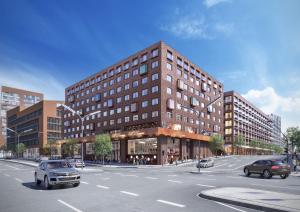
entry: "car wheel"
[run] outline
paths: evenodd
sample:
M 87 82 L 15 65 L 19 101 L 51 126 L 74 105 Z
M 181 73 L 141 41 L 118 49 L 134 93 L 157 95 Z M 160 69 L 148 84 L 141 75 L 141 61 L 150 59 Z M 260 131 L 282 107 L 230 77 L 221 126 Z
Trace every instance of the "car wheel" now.
M 286 174 L 282 174 L 280 175 L 281 179 L 285 179 L 290 175 Z
M 41 183 L 41 181 L 39 179 L 38 181 L 37 174 L 36 172 L 34 178 L 35 176 L 35 183 L 36 185 L 40 185 Z
M 244 172 L 247 177 L 250 176 L 251 173 L 250 173 L 248 168 L 246 168 L 245 167 Z
M 263 177 L 267 179 L 269 179 L 273 176 L 272 175 L 269 170 L 267 170 L 267 169 L 263 171 Z
M 44 179 L 44 183 L 45 189 L 51 189 L 52 186 L 49 184 L 49 181 L 47 176 L 45 176 Z
M 78 187 L 80 183 L 75 183 L 74 182 L 73 187 Z

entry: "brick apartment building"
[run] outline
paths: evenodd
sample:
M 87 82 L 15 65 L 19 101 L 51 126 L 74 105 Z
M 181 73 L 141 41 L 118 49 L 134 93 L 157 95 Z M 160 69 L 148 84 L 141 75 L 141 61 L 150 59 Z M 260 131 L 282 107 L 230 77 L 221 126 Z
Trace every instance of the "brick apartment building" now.
M 24 152 L 24 157 L 34 158 L 38 156 L 41 148 L 43 148 L 52 141 L 61 140 L 61 121 L 62 109 L 58 106 L 64 102 L 60 101 L 53 101 L 43 100 L 34 105 L 29 107 L 19 106 L 7 112 L 7 127 L 17 132 L 20 136 L 19 143 L 24 143 L 27 149 L 25 153 Z M 13 148 L 17 143 L 17 134 L 8 130 L 7 133 L 8 136 L 7 143 L 8 148 Z M 22 133 L 29 130 L 31 131 Z
M 0 134 L 0 146 L 5 145 L 6 143 L 6 128 L 7 122 L 6 115 L 7 111 L 18 106 L 25 108 L 37 103 L 38 102 L 42 100 L 43 100 L 43 94 L 35 92 L 5 86 L 1 86 L 0 89 L 0 125 L 1 129 Z
M 171 47 L 162 42 L 158 42 L 101 71 L 66 88 L 65 93 L 65 99 L 66 105 L 83 115 L 97 111 L 101 112 L 86 119 L 84 126 L 84 138 L 81 138 L 80 120 L 68 110 L 64 109 L 63 124 L 64 139 L 76 138 L 84 143 L 84 149 L 85 159 L 93 158 L 92 144 L 97 134 L 110 133 L 113 143 L 113 149 L 112 160 L 127 162 L 144 158 L 150 164 L 160 164 L 180 159 L 187 159 L 212 155 L 207 145 L 211 138 L 203 132 L 223 134 L 223 85 L 218 81 Z M 208 107 L 207 105 L 217 99 L 221 99 Z
M 232 154 L 234 149 L 233 144 L 235 138 L 236 140 L 238 136 L 242 136 L 246 141 L 245 145 L 241 146 L 242 151 L 239 152 L 239 154 L 250 154 L 255 151 L 263 151 L 258 148 L 251 147 L 251 141 L 256 140 L 267 143 L 271 143 L 271 128 L 272 130 L 270 119 L 269 117 L 255 106 L 248 101 L 235 91 L 229 91 L 224 93 L 224 114 L 225 148 L 225 152 Z

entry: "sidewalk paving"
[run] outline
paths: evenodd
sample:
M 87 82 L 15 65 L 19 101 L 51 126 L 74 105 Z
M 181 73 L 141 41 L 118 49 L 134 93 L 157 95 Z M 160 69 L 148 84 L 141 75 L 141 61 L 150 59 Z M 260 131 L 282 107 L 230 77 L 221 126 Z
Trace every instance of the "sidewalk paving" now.
M 264 211 L 280 212 L 284 212 L 288 211 L 293 212 L 300 212 L 300 195 L 291 194 L 262 190 L 248 188 L 238 187 L 222 187 L 224 188 L 219 188 L 202 191 L 199 195 L 200 197 L 216 201 L 235 205 Z

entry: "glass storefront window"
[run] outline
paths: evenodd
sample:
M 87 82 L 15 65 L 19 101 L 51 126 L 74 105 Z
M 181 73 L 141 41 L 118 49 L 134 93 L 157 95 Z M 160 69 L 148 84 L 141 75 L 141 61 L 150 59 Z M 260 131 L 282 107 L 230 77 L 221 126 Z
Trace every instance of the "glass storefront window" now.
M 128 140 L 128 155 L 142 155 L 157 154 L 157 138 L 146 138 L 144 139 L 140 139 Z

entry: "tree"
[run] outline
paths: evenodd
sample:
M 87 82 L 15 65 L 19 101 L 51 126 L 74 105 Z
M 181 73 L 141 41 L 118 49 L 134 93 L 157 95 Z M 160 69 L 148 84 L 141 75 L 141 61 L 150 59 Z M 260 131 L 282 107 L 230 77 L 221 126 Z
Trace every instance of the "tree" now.
M 40 149 L 40 154 L 46 156 L 50 156 L 51 153 L 50 146 L 48 145 Z
M 300 131 L 299 127 L 290 127 L 288 128 L 287 128 L 286 132 L 286 136 L 287 136 L 289 141 L 290 141 L 292 145 L 292 149 L 295 146 L 297 146 L 298 149 L 300 146 Z
M 68 139 L 62 146 L 62 150 L 63 154 L 67 156 L 68 157 L 74 157 L 74 153 L 76 150 L 77 152 L 79 148 L 78 147 L 77 143 L 78 143 L 76 139 Z
M 103 164 L 104 166 L 104 160 L 105 156 L 109 155 L 112 151 L 112 144 L 111 139 L 109 134 L 99 134 L 101 135 L 97 135 L 96 138 L 94 146 L 95 148 L 95 156 L 97 159 L 100 155 L 102 158 Z
M 245 137 L 242 136 L 242 135 L 238 135 L 234 137 L 233 141 L 233 145 L 235 153 L 237 154 L 239 153 L 238 151 L 239 147 L 242 147 L 240 146 L 245 145 L 245 141 L 246 141 Z
M 219 153 L 217 152 L 223 152 L 224 150 L 224 141 L 223 136 L 218 134 L 219 135 L 214 135 L 211 137 L 211 141 L 209 143 L 209 148 L 212 152 L 213 153 L 216 155 Z
M 25 144 L 23 143 L 19 143 L 18 145 L 17 143 L 16 150 L 17 154 L 20 155 L 18 154 L 23 154 L 25 152 L 26 148 Z

